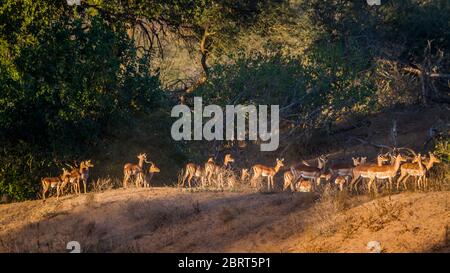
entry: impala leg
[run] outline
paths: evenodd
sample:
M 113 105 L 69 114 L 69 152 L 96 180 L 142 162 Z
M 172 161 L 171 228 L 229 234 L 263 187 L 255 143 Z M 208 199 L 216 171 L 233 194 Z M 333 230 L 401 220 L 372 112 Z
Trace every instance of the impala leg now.
M 223 178 L 221 173 L 220 172 L 217 176 L 217 180 L 219 188 L 223 188 L 224 184 L 223 186 L 223 182 L 222 178 Z
M 406 177 L 406 173 L 402 172 L 401 173 L 401 174 L 399 178 L 397 180 L 397 184 L 396 186 L 398 192 L 400 183 L 401 181 L 402 183 L 402 180 Z
M 359 176 L 355 175 L 352 179 L 349 185 L 350 191 L 352 191 L 353 187 L 354 187 L 356 191 L 356 181 L 358 180 Z
M 291 181 L 290 186 L 292 192 L 295 192 L 295 185 L 294 181 Z
M 191 180 L 193 176 L 193 175 L 190 174 L 188 178 L 188 187 L 191 188 Z
M 77 183 L 77 194 L 80 194 L 81 193 L 80 188 L 80 180 L 78 179 L 76 183 Z
M 61 186 L 61 194 L 64 195 L 64 190 L 67 184 L 67 180 L 63 182 Z
M 408 189 L 407 186 L 407 181 L 409 176 L 408 176 L 406 177 L 402 180 L 402 181 L 404 189 L 407 190 Z
M 56 197 L 57 201 L 59 198 L 60 192 L 60 188 L 59 184 L 56 188 L 57 193 Z
M 186 169 L 185 175 L 183 177 L 181 186 L 184 187 L 185 185 L 186 180 L 189 176 L 189 173 Z
M 292 192 L 296 192 L 295 191 L 296 180 L 294 176 L 290 182 L 290 187 Z
M 44 184 L 43 189 L 43 194 L 42 192 L 43 197 L 43 199 L 44 201 L 46 197 L 45 196 L 45 195 L 47 191 L 48 190 L 46 186 Z
M 374 180 L 374 178 L 370 178 L 368 184 L 368 191 L 369 195 L 371 191 L 371 186 Z
M 83 180 L 84 192 L 85 195 L 87 192 L 87 182 L 84 178 Z
M 405 190 L 407 190 L 407 183 L 406 183 L 408 179 L 410 176 L 410 175 L 406 173 L 402 173 L 398 180 L 397 181 L 397 190 L 399 190 L 399 186 L 400 182 L 402 183 Z
M 206 174 L 206 181 L 208 185 L 211 185 L 211 173 L 208 171 Z
M 259 177 L 259 173 L 254 172 L 254 174 L 250 181 L 251 187 L 256 187 L 256 179 L 260 178 Z

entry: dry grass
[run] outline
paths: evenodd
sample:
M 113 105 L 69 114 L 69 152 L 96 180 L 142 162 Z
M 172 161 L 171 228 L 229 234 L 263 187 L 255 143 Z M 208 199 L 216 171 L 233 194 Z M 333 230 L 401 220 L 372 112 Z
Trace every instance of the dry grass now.
M 95 192 L 102 192 L 113 189 L 117 188 L 122 187 L 122 182 L 120 179 L 116 178 L 107 177 L 105 178 L 98 178 L 97 180 L 93 182 L 92 186 L 92 190 Z

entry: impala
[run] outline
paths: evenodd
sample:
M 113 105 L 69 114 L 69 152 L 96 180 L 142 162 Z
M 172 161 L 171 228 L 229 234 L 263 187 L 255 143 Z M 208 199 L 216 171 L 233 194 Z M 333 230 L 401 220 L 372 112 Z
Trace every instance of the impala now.
M 389 187 L 392 188 L 392 179 L 395 177 L 400 166 L 400 163 L 406 161 L 406 158 L 401 156 L 403 155 L 399 154 L 394 157 L 394 163 L 390 165 L 384 165 L 380 166 L 376 165 L 360 165 L 353 168 L 353 178 L 350 184 L 350 189 L 359 178 L 369 178 L 368 188 L 370 194 L 372 182 L 376 179 L 389 179 Z
M 253 176 L 251 180 L 253 186 L 254 185 L 254 181 L 260 177 L 267 177 L 268 183 L 268 188 L 269 190 L 273 189 L 273 179 L 276 174 L 284 165 L 283 163 L 284 159 L 278 159 L 277 157 L 275 167 L 270 167 L 258 164 L 254 165 L 252 168 L 253 172 Z
M 71 172 L 70 170 L 70 174 L 68 177 L 69 182 L 72 186 L 73 191 L 74 189 L 75 194 L 80 194 L 80 187 L 81 173 L 80 171 L 81 167 L 81 163 L 80 165 L 80 169 L 73 167 L 72 168 Z
M 335 181 L 335 184 L 339 186 L 339 190 L 342 192 L 344 189 L 344 184 L 347 183 L 348 179 L 348 176 L 339 176 L 337 177 L 336 177 L 334 181 Z
M 420 188 L 420 181 L 423 181 L 426 188 L 427 184 L 427 180 L 426 175 L 427 171 L 431 169 L 435 163 L 440 163 L 440 161 L 435 155 L 430 152 L 429 154 L 429 158 L 428 162 L 422 162 L 422 158 L 417 155 L 412 163 L 406 163 L 400 166 L 400 171 L 401 175 L 397 181 L 397 189 L 399 189 L 400 182 L 402 182 L 405 189 L 407 189 L 407 185 L 406 182 L 409 177 L 412 176 L 416 179 L 416 187 Z
M 376 164 L 372 163 L 367 163 L 367 157 L 363 157 L 355 158 L 352 157 L 354 166 L 381 166 L 385 163 L 383 162 L 389 162 L 391 161 L 391 157 L 388 156 L 388 154 L 378 154 L 377 157 L 377 162 Z M 351 174 L 351 175 L 346 178 L 353 177 L 353 170 Z M 357 179 L 356 183 L 358 182 L 358 180 Z M 358 179 L 362 179 L 361 177 Z M 355 185 L 356 188 L 356 184 Z
M 149 162 L 150 164 L 148 171 L 149 176 L 143 172 L 139 172 L 137 175 L 136 182 L 136 187 L 142 186 L 140 187 L 150 187 L 150 183 L 154 173 L 159 173 L 160 171 L 160 170 L 153 162 Z
M 143 168 L 144 162 L 149 163 L 147 160 L 147 155 L 144 153 L 140 153 L 137 157 L 139 160 L 138 165 L 130 163 L 125 164 L 123 169 L 124 173 L 123 186 L 125 188 L 127 188 L 127 184 L 133 175 L 134 176 L 136 180 L 137 175 L 143 172 Z
M 295 178 L 292 172 L 292 171 L 288 170 L 290 171 L 286 171 L 283 176 L 284 180 L 283 191 L 287 189 L 289 186 L 291 189 L 291 191 L 295 191 L 296 186 L 295 183 L 298 178 L 297 179 L 293 179 Z M 310 166 L 310 164 L 304 160 L 303 159 L 299 165 L 302 164 L 306 166 Z
M 232 161 L 233 162 L 235 161 L 234 160 L 231 155 L 232 154 L 226 154 L 224 158 L 224 161 L 223 166 L 216 165 L 213 159 L 211 157 L 205 164 L 205 174 L 207 182 L 210 184 L 213 177 L 216 173 L 218 182 L 221 187 L 223 186 L 223 180 L 222 171 L 226 169 Z
M 377 165 L 380 166 L 384 165 L 385 162 L 388 162 L 390 165 L 392 162 L 392 158 L 387 154 L 379 154 L 377 157 Z
M 363 165 L 365 162 L 365 158 L 364 161 L 360 158 L 357 159 L 353 158 L 353 165 L 349 164 L 336 164 L 331 166 L 329 170 L 330 176 L 329 181 L 333 181 L 337 184 L 335 180 L 338 177 L 352 177 L 353 175 L 353 168 L 356 166 L 361 165 L 361 162 L 364 162 Z
M 289 170 L 290 171 L 285 171 L 283 177 L 284 178 L 283 191 L 287 189 L 290 185 L 291 191 L 295 191 L 295 188 L 293 183 L 294 177 L 291 171 Z
M 299 183 L 299 191 L 302 192 L 311 192 L 312 190 L 312 182 L 308 180 L 304 179 L 301 179 Z
M 41 181 L 43 189 L 42 194 L 43 199 L 45 200 L 47 191 L 51 188 L 55 188 L 56 186 L 57 194 L 57 198 L 58 200 L 63 185 L 65 185 L 64 181 L 66 181 L 67 177 L 70 173 L 65 169 L 63 169 L 63 173 L 61 176 L 57 177 L 47 177 L 42 179 Z
M 366 164 L 367 158 L 368 157 L 356 157 L 358 158 L 352 157 L 354 167 L 355 166 L 365 164 Z
M 241 181 L 246 181 L 250 176 L 249 170 L 246 168 L 245 168 L 241 170 Z
M 202 167 L 202 166 L 192 163 L 188 163 L 186 166 L 184 175 L 182 181 L 181 186 L 184 186 L 185 184 L 186 179 L 187 179 L 189 188 L 191 188 L 191 181 L 193 177 L 196 177 L 201 179 L 201 183 L 204 184 L 204 170 Z
M 63 174 L 61 176 L 62 184 L 61 182 L 60 190 L 60 194 L 64 194 L 64 190 L 66 185 L 69 183 L 70 183 L 70 172 L 64 168 L 63 169 Z
M 327 161 L 327 157 L 321 156 L 317 159 L 318 161 L 318 167 L 315 167 L 302 164 L 301 165 L 293 166 L 292 165 L 290 169 L 294 177 L 294 181 L 298 180 L 300 177 L 313 180 L 314 181 L 313 185 L 319 185 L 321 176 L 323 175 L 325 171 L 325 166 Z
M 79 169 L 80 174 L 80 178 L 83 182 L 84 190 L 85 195 L 87 191 L 87 183 L 89 175 L 89 168 L 95 167 L 94 166 L 91 162 L 91 160 L 85 160 L 87 161 L 82 161 L 80 165 L 80 171 Z M 79 188 L 79 185 L 78 186 Z

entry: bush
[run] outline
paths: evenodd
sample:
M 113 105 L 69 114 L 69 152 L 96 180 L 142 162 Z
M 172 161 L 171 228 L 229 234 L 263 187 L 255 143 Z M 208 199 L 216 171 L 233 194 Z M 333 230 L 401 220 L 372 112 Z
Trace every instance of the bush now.
M 351 113 L 366 114 L 375 109 L 373 105 L 377 102 L 375 95 L 374 81 L 372 77 L 373 72 L 370 67 L 370 56 L 361 49 L 356 43 L 351 47 L 345 48 L 343 43 L 329 44 L 325 42 L 308 49 L 302 58 L 283 57 L 279 55 L 270 56 L 256 55 L 251 57 L 239 56 L 231 59 L 236 59 L 231 63 L 219 64 L 212 67 L 208 83 L 199 88 L 193 95 L 201 95 L 205 103 L 226 104 L 263 104 L 280 105 L 280 118 L 293 124 L 297 124 L 302 134 L 306 134 L 305 140 L 309 139 L 308 135 L 312 130 L 326 128 L 330 124 Z

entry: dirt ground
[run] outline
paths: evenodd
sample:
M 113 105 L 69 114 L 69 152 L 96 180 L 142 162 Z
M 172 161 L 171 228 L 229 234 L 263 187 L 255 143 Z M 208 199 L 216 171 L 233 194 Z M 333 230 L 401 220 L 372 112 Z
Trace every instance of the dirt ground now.
M 366 246 L 369 241 L 380 241 L 383 252 L 449 252 L 450 224 L 450 191 L 418 193 L 408 192 L 373 199 L 367 196 L 349 197 L 343 194 L 318 197 L 310 193 L 260 193 L 248 191 L 232 192 L 190 192 L 170 187 L 145 189 L 119 189 L 77 196 L 67 196 L 59 199 L 51 198 L 44 202 L 40 200 L 0 205 L 0 252 L 67 252 L 66 245 L 68 241 L 79 241 L 83 252 L 368 252 Z

